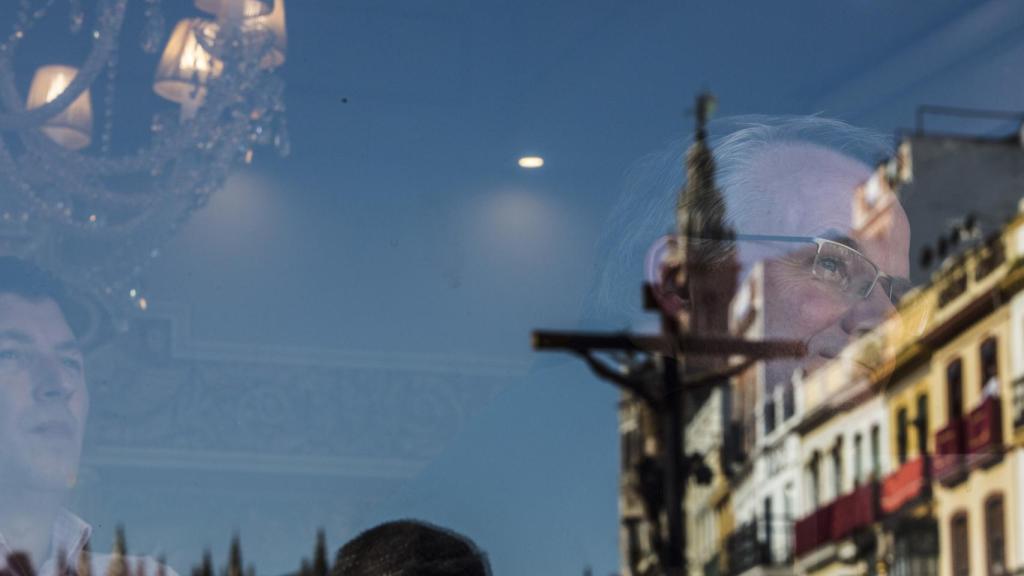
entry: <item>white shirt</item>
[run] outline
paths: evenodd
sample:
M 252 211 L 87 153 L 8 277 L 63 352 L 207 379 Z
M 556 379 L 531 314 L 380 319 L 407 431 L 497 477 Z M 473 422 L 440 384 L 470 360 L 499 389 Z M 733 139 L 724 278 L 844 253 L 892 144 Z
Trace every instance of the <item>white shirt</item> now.
M 993 376 L 988 379 L 983 387 L 982 392 L 983 398 L 999 398 L 999 379 L 995 376 Z
M 79 559 L 92 534 L 92 527 L 76 515 L 66 510 L 61 510 L 54 522 L 51 537 L 51 548 L 48 559 L 39 567 L 35 567 L 37 576 L 58 576 L 59 554 L 63 554 L 63 564 L 77 574 Z M 150 556 L 129 556 L 123 558 L 129 575 L 135 575 L 140 562 L 147 576 L 156 576 L 162 572 L 166 576 L 178 576 L 176 572 L 168 567 L 162 565 Z M 107 576 L 116 558 L 114 554 L 92 551 L 89 555 L 91 576 Z M 0 533 L 0 570 L 8 569 L 7 557 L 13 552 L 4 536 Z

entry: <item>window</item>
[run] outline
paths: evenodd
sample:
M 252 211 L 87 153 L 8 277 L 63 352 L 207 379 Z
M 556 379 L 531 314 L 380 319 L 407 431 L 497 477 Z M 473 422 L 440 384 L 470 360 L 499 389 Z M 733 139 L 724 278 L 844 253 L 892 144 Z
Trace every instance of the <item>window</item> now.
M 987 561 L 987 576 L 1002 576 L 1006 573 L 1005 552 L 1004 513 L 1003 496 L 998 494 L 987 498 L 985 505 L 985 526 Z
M 951 542 L 952 576 L 969 576 L 969 550 L 968 521 L 966 512 L 960 512 L 951 518 Z
M 832 449 L 831 455 L 832 465 L 832 477 L 833 481 L 832 492 L 833 498 L 838 498 L 842 493 L 842 474 L 843 470 L 842 463 L 842 438 L 840 437 L 836 442 Z
M 764 430 L 766 435 L 771 433 L 775 429 L 776 423 L 775 403 L 773 399 L 769 399 L 763 406 L 764 414 Z
M 897 413 L 897 456 L 899 465 L 906 464 L 908 453 L 908 438 L 909 430 L 908 413 L 906 407 L 901 407 Z
M 808 476 L 810 501 L 812 510 L 816 509 L 821 505 L 820 482 L 820 455 L 816 450 L 812 456 L 811 460 L 808 467 Z
M 858 432 L 854 437 L 854 486 L 858 488 L 863 478 L 863 448 L 862 435 Z
M 952 422 L 961 418 L 963 411 L 962 369 L 962 364 L 961 359 L 957 358 L 948 365 L 947 370 L 947 413 L 948 421 Z
M 1015 428 L 1024 426 L 1024 377 L 1018 377 L 1013 384 L 1013 401 L 1014 423 Z
M 975 279 L 980 280 L 987 276 L 997 267 L 1005 261 L 1005 255 L 1001 237 L 997 235 L 987 241 L 986 248 L 982 253 L 976 265 Z
M 793 416 L 795 412 L 795 396 L 793 384 L 790 382 L 785 384 L 783 391 L 783 420 L 787 420 Z
M 980 348 L 980 384 L 984 392 L 989 393 L 986 387 L 990 379 L 997 378 L 998 374 L 997 355 L 997 341 L 995 337 L 990 337 L 983 342 Z M 998 395 L 998 388 L 992 392 Z
M 879 479 L 881 475 L 881 460 L 880 432 L 879 427 L 876 425 L 871 428 L 871 447 L 872 467 L 871 471 L 873 479 Z
M 959 296 L 966 290 L 967 284 L 967 279 L 966 275 L 963 271 L 957 270 L 952 274 L 939 291 L 938 300 L 938 307 L 943 307 Z
M 918 457 L 927 454 L 927 447 L 929 420 L 928 411 L 928 399 L 927 394 L 920 394 L 917 398 L 917 417 L 914 423 L 916 427 Z

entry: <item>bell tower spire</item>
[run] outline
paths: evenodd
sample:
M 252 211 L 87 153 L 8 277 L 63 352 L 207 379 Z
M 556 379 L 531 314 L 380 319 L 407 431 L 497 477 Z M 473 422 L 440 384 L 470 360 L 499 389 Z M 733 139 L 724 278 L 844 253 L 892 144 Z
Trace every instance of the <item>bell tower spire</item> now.
M 699 240 L 730 240 L 732 235 L 725 222 L 725 202 L 715 183 L 715 162 L 707 141 L 707 122 L 716 105 L 715 97 L 709 93 L 705 92 L 697 95 L 695 111 L 696 121 L 694 142 L 686 153 L 686 182 L 680 193 L 677 205 L 677 218 L 679 239 L 682 247 L 690 243 L 700 244 Z

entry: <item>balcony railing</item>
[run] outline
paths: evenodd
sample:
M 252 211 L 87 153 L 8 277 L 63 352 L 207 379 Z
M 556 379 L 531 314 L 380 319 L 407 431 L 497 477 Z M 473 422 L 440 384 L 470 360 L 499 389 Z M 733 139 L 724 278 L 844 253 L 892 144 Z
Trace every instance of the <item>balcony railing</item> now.
M 885 478 L 881 488 L 880 508 L 882 514 L 893 514 L 898 512 L 907 505 L 918 500 L 930 497 L 930 459 L 928 455 L 923 455 L 907 462 L 896 471 Z
M 999 460 L 1002 454 L 1002 431 L 1001 402 L 999 397 L 986 397 L 970 414 L 967 421 L 967 465 L 971 468 L 988 466 Z
M 868 526 L 876 521 L 878 517 L 878 485 L 874 481 L 857 488 L 852 492 L 837 499 L 832 517 L 832 539 L 839 540 L 845 538 L 857 530 Z
M 957 417 L 936 433 L 936 452 L 933 464 L 933 477 L 945 486 L 951 486 L 963 480 L 966 475 L 966 470 L 964 466 L 964 455 L 966 451 L 965 420 Z
M 728 573 L 732 576 L 736 576 L 767 562 L 768 553 L 767 546 L 760 540 L 758 532 L 758 526 L 756 522 L 749 522 L 739 527 L 727 540 L 729 563 Z
M 721 572 L 720 568 L 721 560 L 720 555 L 716 552 L 703 566 L 703 572 L 704 576 L 720 576 Z
M 792 560 L 792 531 L 793 525 L 791 521 L 778 520 L 766 523 L 763 519 L 744 523 L 727 538 L 728 562 L 728 575 L 738 576 L 758 567 L 788 565 Z
M 819 508 L 809 515 L 797 522 L 795 528 L 795 556 L 801 556 L 831 541 L 832 537 L 833 516 L 835 507 L 835 502 Z

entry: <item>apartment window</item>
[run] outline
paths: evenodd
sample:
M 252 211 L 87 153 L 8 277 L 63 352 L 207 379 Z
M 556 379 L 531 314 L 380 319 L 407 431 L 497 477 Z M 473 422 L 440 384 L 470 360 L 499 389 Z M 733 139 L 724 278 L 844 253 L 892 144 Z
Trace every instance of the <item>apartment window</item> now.
M 787 483 L 784 488 L 783 493 L 783 513 L 782 522 L 786 523 L 790 521 L 794 518 L 793 495 L 794 491 L 794 487 L 792 483 Z
M 951 542 L 952 576 L 969 576 L 969 549 L 968 520 L 966 512 L 960 512 L 953 516 L 951 520 Z
M 914 423 L 916 428 L 917 444 L 918 455 L 923 457 L 927 452 L 927 446 L 929 419 L 928 412 L 928 399 L 927 394 L 920 394 L 917 398 L 917 417 Z
M 906 407 L 901 407 L 897 412 L 897 454 L 898 462 L 901 466 L 906 463 L 908 455 L 908 440 L 909 429 L 908 412 Z
M 832 468 L 832 477 L 833 481 L 832 492 L 833 498 L 838 498 L 842 493 L 842 438 L 838 438 L 831 452 Z
M 820 485 L 820 454 L 815 450 L 808 467 L 811 509 L 816 509 L 820 506 L 821 502 Z
M 950 302 L 955 299 L 965 291 L 967 286 L 967 278 L 965 273 L 961 271 L 955 271 L 944 284 L 940 290 L 938 296 L 938 305 L 941 309 Z
M 863 448 L 862 435 L 858 432 L 854 437 L 853 443 L 854 447 L 854 486 L 858 488 L 863 479 Z
M 986 248 L 982 253 L 976 265 L 975 279 L 980 280 L 992 272 L 997 267 L 1005 261 L 1005 254 L 1001 237 L 996 236 L 987 241 Z
M 873 479 L 879 479 L 881 476 L 881 457 L 880 434 L 879 427 L 876 425 L 871 428 L 871 435 L 870 439 L 871 445 L 871 449 L 872 467 L 871 471 Z
M 775 429 L 776 423 L 776 418 L 775 403 L 773 399 L 769 399 L 763 406 L 764 414 L 764 429 L 766 435 L 771 433 Z
M 963 413 L 962 365 L 961 359 L 957 358 L 947 366 L 947 413 L 948 421 L 952 422 L 960 418 Z
M 998 395 L 999 392 L 997 356 L 997 341 L 995 337 L 990 337 L 983 342 L 980 347 L 980 384 L 985 395 Z
M 795 412 L 795 397 L 794 388 L 791 382 L 785 384 L 783 391 L 783 420 L 787 420 L 793 416 Z
M 1005 552 L 1005 536 L 1004 529 L 1005 525 L 1003 497 L 998 494 L 987 498 L 985 505 L 985 527 L 988 576 L 1002 576 L 1006 573 Z
M 1016 427 L 1020 427 L 1024 426 L 1024 377 L 1018 377 L 1013 384 L 1013 396 L 1014 426 Z

